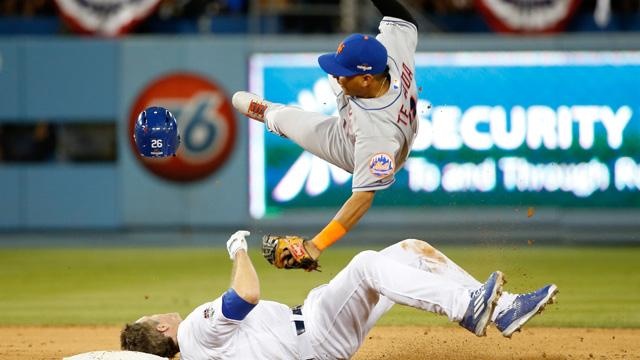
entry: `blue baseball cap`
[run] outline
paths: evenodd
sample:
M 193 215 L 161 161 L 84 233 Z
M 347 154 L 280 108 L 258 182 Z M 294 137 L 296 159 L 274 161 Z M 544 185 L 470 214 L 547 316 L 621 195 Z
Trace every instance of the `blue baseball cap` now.
M 387 51 L 383 44 L 378 41 L 375 37 L 362 34 L 352 34 L 345 39 L 339 44 L 336 52 L 320 55 L 318 61 L 321 68 L 330 75 L 339 76 L 351 76 L 365 74 L 378 74 L 385 71 L 387 64 Z

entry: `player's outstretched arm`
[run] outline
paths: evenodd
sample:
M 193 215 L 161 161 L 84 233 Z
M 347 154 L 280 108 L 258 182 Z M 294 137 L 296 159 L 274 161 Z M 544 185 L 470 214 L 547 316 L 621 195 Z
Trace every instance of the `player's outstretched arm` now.
M 238 294 L 241 297 L 248 302 L 253 304 L 257 304 L 260 298 L 260 286 L 258 277 L 249 256 L 245 250 L 240 250 L 235 256 L 233 276 L 231 286 Z
M 372 205 L 375 193 L 374 191 L 358 191 L 352 193 L 351 197 L 347 200 L 337 214 L 325 228 L 311 240 L 310 244 L 307 245 L 307 250 L 312 257 L 317 259 L 323 250 L 330 246 L 344 236 L 352 227 L 356 225 L 359 221 L 367 212 Z
M 372 2 L 381 13 L 384 16 L 388 16 L 398 18 L 413 23 L 417 27 L 417 22 L 411 14 L 409 10 L 403 4 L 396 0 L 372 0 Z
M 222 313 L 226 318 L 241 321 L 249 314 L 258 303 L 260 298 L 260 287 L 258 277 L 250 258 L 247 253 L 247 247 L 246 236 L 250 235 L 249 231 L 240 230 L 233 234 L 227 242 L 227 248 L 230 258 L 234 261 L 232 274 L 231 287 L 223 294 L 221 307 Z

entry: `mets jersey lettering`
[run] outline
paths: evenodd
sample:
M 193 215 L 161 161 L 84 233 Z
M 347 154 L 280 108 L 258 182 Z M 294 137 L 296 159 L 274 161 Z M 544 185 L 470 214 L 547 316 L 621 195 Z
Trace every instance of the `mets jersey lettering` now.
M 412 125 L 415 120 L 417 112 L 417 99 L 410 92 L 411 85 L 413 81 L 413 73 L 411 69 L 404 63 L 402 65 L 402 76 L 401 74 L 402 92 L 404 101 L 399 111 L 397 122 L 406 125 Z
M 411 22 L 386 16 L 380 23 L 377 39 L 387 48 L 390 88 L 383 96 L 369 99 L 346 97 L 347 103 L 340 115 L 347 120 L 347 138 L 354 142 L 354 164 L 352 186 L 352 191 L 381 190 L 387 188 L 395 181 L 395 173 L 402 167 L 408 155 L 417 130 L 417 87 L 415 81 L 415 51 L 417 44 L 417 30 Z

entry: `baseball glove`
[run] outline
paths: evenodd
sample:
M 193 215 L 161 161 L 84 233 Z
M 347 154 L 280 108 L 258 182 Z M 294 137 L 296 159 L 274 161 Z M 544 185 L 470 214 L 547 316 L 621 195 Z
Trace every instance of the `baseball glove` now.
M 307 240 L 298 236 L 287 236 L 265 235 L 262 240 L 262 252 L 266 260 L 277 268 L 282 269 L 303 269 L 308 272 L 316 270 L 318 272 L 319 265 L 318 261 L 312 258 L 307 251 L 305 247 Z

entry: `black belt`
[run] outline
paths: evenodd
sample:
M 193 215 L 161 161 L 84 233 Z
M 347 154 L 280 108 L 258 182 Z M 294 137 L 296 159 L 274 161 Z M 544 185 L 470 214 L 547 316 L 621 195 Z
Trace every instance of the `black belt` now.
M 303 320 L 296 320 L 292 321 L 294 322 L 296 329 L 297 335 L 302 335 L 305 331 L 305 325 Z M 302 305 L 297 305 L 299 306 L 296 306 L 291 309 L 293 314 L 302 316 L 302 310 L 301 312 Z

